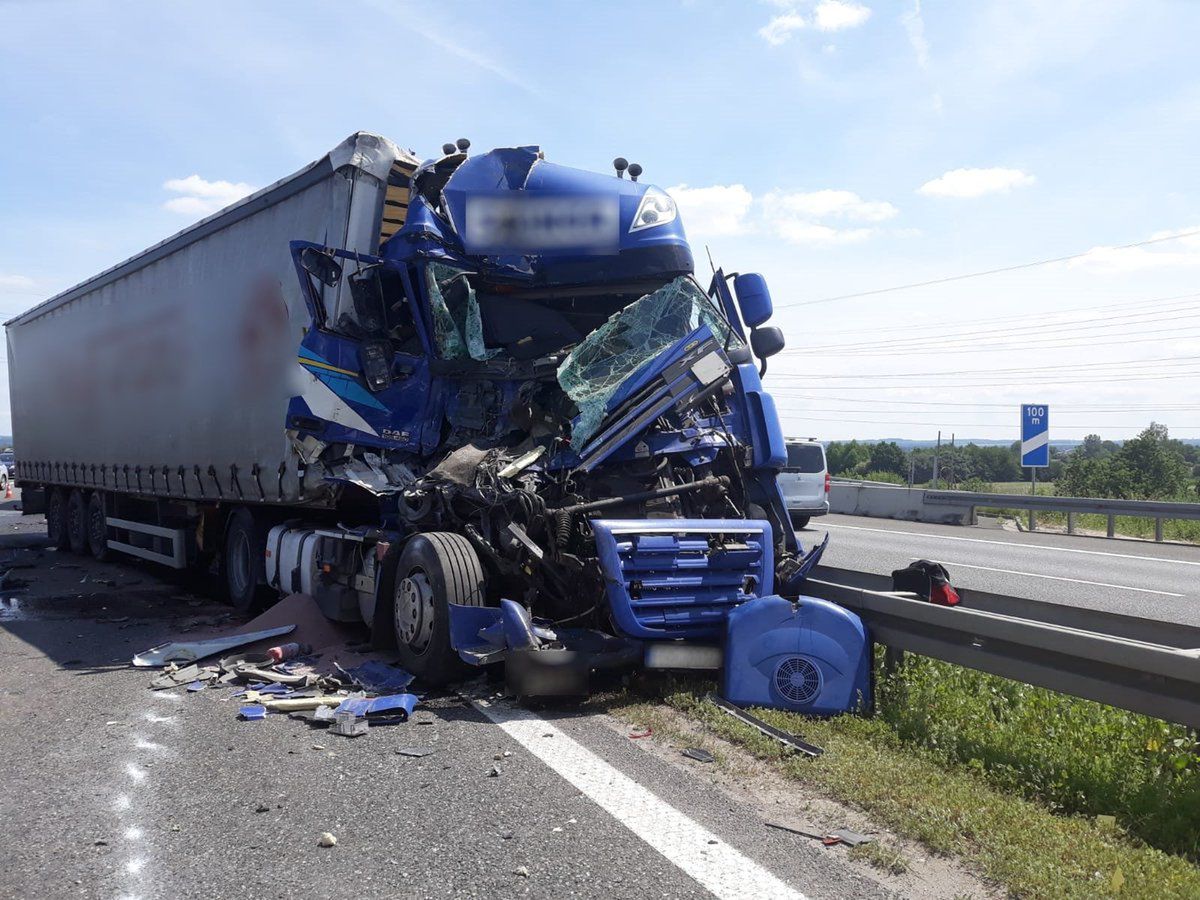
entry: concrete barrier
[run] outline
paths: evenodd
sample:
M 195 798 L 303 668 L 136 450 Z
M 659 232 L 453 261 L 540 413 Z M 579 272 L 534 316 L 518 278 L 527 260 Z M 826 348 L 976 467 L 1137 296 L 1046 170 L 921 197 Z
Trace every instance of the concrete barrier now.
M 971 517 L 972 510 L 937 503 L 926 499 L 925 489 L 870 483 L 832 481 L 830 493 L 830 512 L 853 515 L 934 523 L 963 525 L 972 524 Z

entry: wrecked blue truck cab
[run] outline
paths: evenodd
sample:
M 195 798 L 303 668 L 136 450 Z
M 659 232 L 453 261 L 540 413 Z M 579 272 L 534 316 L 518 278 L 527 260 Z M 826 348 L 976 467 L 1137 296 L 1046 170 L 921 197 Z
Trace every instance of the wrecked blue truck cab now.
M 768 358 L 783 347 L 762 276 L 716 273 L 707 287 L 700 285 L 676 205 L 663 190 L 629 178 L 600 175 L 546 162 L 537 147 L 501 149 L 472 157 L 450 144 L 442 157 L 420 164 L 410 178 L 405 224 L 372 255 L 294 241 L 292 253 L 313 320 L 300 348 L 299 362 L 331 390 L 337 401 L 314 405 L 305 394 L 292 397 L 286 426 L 306 458 L 368 525 L 334 529 L 280 524 L 268 541 L 305 570 L 318 565 L 319 577 L 278 587 L 308 588 L 331 618 L 366 620 L 380 645 L 395 646 L 403 664 L 428 684 L 455 680 L 475 666 L 504 661 L 515 692 L 530 695 L 585 693 L 592 668 L 636 662 L 670 668 L 719 668 L 729 611 L 761 597 L 795 597 L 823 546 L 802 552 L 775 480 L 787 454 L 774 402 L 761 384 Z M 351 299 L 330 322 L 319 292 L 339 286 Z
M 26 513 L 45 512 L 50 542 L 61 551 L 130 555 L 179 569 L 217 567 L 232 606 L 247 613 L 274 591 L 309 594 L 333 620 L 363 620 L 425 685 L 456 680 L 477 666 L 503 663 L 511 688 L 520 694 L 581 693 L 598 667 L 725 668 L 738 698 L 780 702 L 810 682 L 797 654 L 812 661 L 825 698 L 852 673 L 854 634 L 812 600 L 793 603 L 821 548 L 800 548 L 775 481 L 786 451 L 773 401 L 761 381 L 770 357 L 784 347 L 765 281 L 753 273 L 698 279 L 678 210 L 667 192 L 638 180 L 641 168 L 615 160 L 616 174 L 589 173 L 547 161 L 535 146 L 470 155 L 465 140 L 425 163 L 384 136 L 357 131 L 314 162 L 18 315 L 6 324 L 17 468 Z
M 654 186 L 547 163 L 536 147 L 511 148 L 468 158 L 464 148 L 450 148 L 412 173 L 405 225 L 372 256 L 296 241 L 292 251 L 313 321 L 300 349 L 300 363 L 331 388 L 339 401 L 322 409 L 300 394 L 290 401 L 287 428 L 349 504 L 377 508 L 376 525 L 341 530 L 353 574 L 336 551 L 313 595 L 332 618 L 364 618 L 381 644 L 394 643 L 403 663 L 426 682 L 446 682 L 464 674 L 464 665 L 508 660 L 530 692 L 548 686 L 540 670 L 557 672 L 555 693 L 579 691 L 590 667 L 638 658 L 673 667 L 710 667 L 718 660 L 728 611 L 755 598 L 796 594 L 820 547 L 803 557 L 774 478 L 787 458 L 778 416 L 760 380 L 768 355 L 783 348 L 762 277 L 716 274 L 707 290 L 696 280 L 682 222 L 669 195 Z M 352 299 L 336 321 L 327 321 L 318 291 L 345 281 Z M 294 546 L 335 535 L 281 524 L 269 543 Z

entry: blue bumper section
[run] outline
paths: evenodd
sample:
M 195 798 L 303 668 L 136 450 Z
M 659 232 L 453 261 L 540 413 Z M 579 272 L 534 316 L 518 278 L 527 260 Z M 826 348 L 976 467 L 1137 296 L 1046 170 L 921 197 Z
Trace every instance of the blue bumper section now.
M 772 593 L 774 564 L 772 528 L 767 521 L 724 519 L 667 519 L 659 520 L 593 520 L 592 525 L 613 619 L 626 636 L 643 639 L 723 639 L 726 617 L 733 608 L 752 598 Z

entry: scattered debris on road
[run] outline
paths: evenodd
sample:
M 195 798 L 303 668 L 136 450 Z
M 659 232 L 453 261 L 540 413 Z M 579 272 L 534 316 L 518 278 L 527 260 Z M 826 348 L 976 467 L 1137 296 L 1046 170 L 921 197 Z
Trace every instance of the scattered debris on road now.
M 331 848 L 337 846 L 338 840 L 331 832 L 323 832 L 318 839 L 318 846 L 326 848 Z
M 715 762 L 715 757 L 708 751 L 701 748 L 693 747 L 682 749 L 682 755 L 702 763 L 711 763 Z

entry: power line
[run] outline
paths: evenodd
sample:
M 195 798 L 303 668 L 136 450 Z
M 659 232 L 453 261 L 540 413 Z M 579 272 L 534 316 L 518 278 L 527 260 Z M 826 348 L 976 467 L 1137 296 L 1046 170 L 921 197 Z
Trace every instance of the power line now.
M 905 425 L 927 427 L 936 427 L 938 423 L 927 421 L 891 421 L 864 419 L 845 419 L 838 416 L 837 423 L 871 424 L 882 425 Z M 1008 423 L 986 422 L 959 422 L 953 423 L 955 427 L 987 427 L 1004 428 L 1008 427 Z M 1119 428 L 1138 429 L 1145 429 L 1148 423 L 1126 424 L 1105 423 L 1102 427 L 1113 429 Z M 1088 425 L 1056 425 L 1056 429 L 1084 431 L 1094 431 L 1096 426 Z M 814 421 L 829 422 L 829 418 L 798 416 L 783 416 L 787 420 Z M 1190 430 L 1200 430 L 1199 426 L 1169 426 L 1171 431 Z
M 823 395 L 807 395 L 787 394 L 788 399 L 864 404 L 944 407 L 948 406 L 969 407 L 979 411 L 995 408 L 1010 409 L 1014 404 L 1010 402 L 959 402 L 938 400 L 870 399 Z M 1128 412 L 1153 411 L 1200 411 L 1200 405 L 1174 404 L 1157 405 L 1151 404 L 1072 404 L 1069 409 L 1074 412 L 1107 412 L 1111 411 Z M 791 391 L 799 388 L 784 387 L 780 390 Z
M 780 304 L 777 308 L 795 308 L 864 297 L 941 284 L 1038 267 L 1051 264 L 1069 261 L 1087 256 L 1096 248 L 1090 250 L 1069 255 L 991 269 L 865 291 L 785 304 Z M 1124 250 L 1200 235 L 1200 228 L 1171 235 L 1135 242 L 1104 249 Z
M 1031 315 L 1040 314 L 1040 311 L 1005 316 L 945 323 L 935 322 L 915 323 L 874 327 L 862 329 L 846 329 L 816 332 L 823 335 L 842 334 L 860 334 L 878 332 L 890 333 L 916 329 L 927 329 L 934 325 L 951 329 L 1014 321 L 1027 321 Z M 1053 316 L 1059 316 L 1075 312 L 1091 312 L 1102 310 L 1144 306 L 1154 304 L 1171 304 L 1175 302 L 1200 297 L 1200 292 L 1167 297 L 1151 298 L 1132 301 L 1128 300 L 1107 304 L 1070 307 L 1048 313 Z
M 1006 388 L 1027 387 L 1038 388 L 1063 385 L 1089 385 L 1113 383 L 1172 380 L 1183 378 L 1192 379 L 1200 377 L 1200 370 L 1166 375 L 1136 374 L 1127 376 L 1122 374 L 1114 378 L 1093 377 L 1080 379 L 1046 380 L 1040 378 L 1023 381 L 1011 378 L 1002 380 L 982 381 L 957 381 L 952 384 L 941 383 L 909 383 L 902 386 L 907 389 L 925 388 L 942 391 L 952 388 Z M 837 384 L 838 390 L 884 391 L 894 389 L 896 384 Z M 778 388 L 770 387 L 771 393 L 775 392 Z M 816 379 L 807 379 L 810 385 Z
M 1110 341 L 1088 341 L 1085 346 L 1077 342 L 1055 343 L 1041 343 L 1034 341 L 1007 344 L 1001 343 L 989 344 L 982 342 L 973 346 L 936 346 L 930 348 L 940 353 L 950 354 L 1036 350 L 1067 350 L 1089 348 L 1101 346 L 1123 346 L 1128 344 L 1159 343 L 1165 338 L 1159 337 L 1141 337 L 1141 335 L 1153 335 L 1170 334 L 1179 339 L 1192 339 L 1200 336 L 1200 330 L 1194 327 L 1190 329 L 1163 329 L 1140 332 L 1131 332 L 1129 336 Z M 813 356 L 859 356 L 876 357 L 913 355 L 913 348 L 857 353 L 850 349 L 817 351 L 799 348 L 783 351 L 790 355 L 806 353 Z M 1060 337 L 1052 340 L 1066 340 Z
M 1161 368 L 1193 364 L 1200 359 L 1200 355 L 1155 357 L 1133 360 L 1056 364 L 1022 367 L 950 370 L 897 373 L 870 373 L 836 374 L 821 373 L 815 376 L 798 373 L 784 372 L 772 373 L 775 377 L 790 378 L 888 378 L 972 375 L 996 375 L 1010 373 L 1023 374 L 1068 369 L 1074 371 L 1097 369 L 1108 371 L 1121 368 L 1153 367 L 1156 371 Z
M 1135 313 L 1079 321 L 983 329 L 968 331 L 940 330 L 934 335 L 939 345 L 956 344 L 969 340 L 993 338 L 1009 339 L 1026 335 L 1038 339 L 1063 333 L 1105 330 L 1189 319 L 1200 318 L 1200 307 L 1189 304 L 1174 309 Z M 792 348 L 796 350 L 819 350 L 848 348 L 864 350 L 885 349 L 896 346 L 911 346 L 912 337 L 880 340 L 807 345 L 803 348 Z M 1161 315 L 1182 311 L 1183 315 Z

